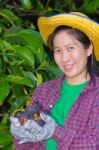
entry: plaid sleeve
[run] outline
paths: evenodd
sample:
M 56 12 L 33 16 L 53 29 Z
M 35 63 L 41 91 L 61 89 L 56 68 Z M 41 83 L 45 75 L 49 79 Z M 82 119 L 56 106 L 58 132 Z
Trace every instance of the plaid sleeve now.
M 29 149 L 33 150 L 34 147 L 35 149 L 36 150 L 36 144 L 30 143 L 19 144 L 19 140 L 15 139 L 14 139 L 13 143 L 14 141 L 14 150 L 31 150 Z
M 96 98 L 97 100 L 93 105 L 90 113 L 88 124 L 85 130 L 85 132 L 78 132 L 75 137 L 72 144 L 72 149 L 75 150 L 98 150 L 99 148 L 99 100 L 98 98 L 99 96 Z
M 65 128 L 61 126 L 57 126 L 54 134 L 52 137 L 54 139 L 59 143 L 61 143 L 60 146 L 61 149 L 64 145 L 65 149 L 65 150 L 69 150 L 69 149 L 74 138 L 76 134 L 76 130 L 71 129 L 69 128 Z
M 14 150 L 45 150 L 45 142 L 44 140 L 41 144 L 41 142 L 37 142 L 33 143 L 31 142 L 20 144 L 19 145 L 19 140 L 18 139 L 14 139 L 13 143 L 14 141 Z

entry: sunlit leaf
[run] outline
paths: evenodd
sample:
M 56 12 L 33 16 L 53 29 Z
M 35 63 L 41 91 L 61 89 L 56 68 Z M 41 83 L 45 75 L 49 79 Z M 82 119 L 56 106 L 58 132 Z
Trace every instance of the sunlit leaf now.
M 43 77 L 41 73 L 36 72 L 37 79 L 38 83 L 38 85 L 42 83 L 43 81 Z
M 13 46 L 8 42 L 4 40 L 0 39 L 0 50 L 4 51 L 9 50 L 7 49 L 13 50 Z
M 10 131 L 5 131 L 5 130 L 1 132 L 0 133 L 0 145 L 5 145 L 9 143 L 13 140 L 13 138 L 9 132 Z M 3 139 L 3 137 L 4 137 L 4 138 Z
M 0 83 L 0 105 L 4 104 L 3 103 L 3 102 L 8 95 L 10 91 L 10 86 L 7 82 L 4 82 Z
M 29 10 L 31 9 L 33 5 L 31 1 L 29 0 L 20 0 L 21 3 L 24 9 Z
M 37 79 L 35 75 L 31 72 L 30 71 L 26 71 L 22 70 L 23 75 L 31 80 L 34 85 L 36 85 L 37 81 Z
M 33 84 L 28 78 L 19 76 L 12 75 L 8 75 L 5 80 L 9 82 L 16 83 L 14 84 L 19 84 L 26 85 L 30 87 L 33 87 Z

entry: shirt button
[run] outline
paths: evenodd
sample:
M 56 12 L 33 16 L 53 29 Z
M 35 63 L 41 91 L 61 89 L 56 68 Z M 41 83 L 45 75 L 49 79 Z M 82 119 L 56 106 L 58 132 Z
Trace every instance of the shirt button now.
M 50 105 L 50 108 L 52 108 L 52 105 Z

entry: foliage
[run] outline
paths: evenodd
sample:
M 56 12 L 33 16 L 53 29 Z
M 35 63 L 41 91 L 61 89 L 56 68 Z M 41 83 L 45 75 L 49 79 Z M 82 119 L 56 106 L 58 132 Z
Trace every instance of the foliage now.
M 62 12 L 77 11 L 83 12 L 90 16 L 91 17 L 97 20 L 98 20 L 99 10 L 99 4 L 98 0 L 53 0 L 20 0 L 0 0 L 0 4 L 1 8 L 5 8 L 12 11 L 18 16 L 21 18 L 22 18 L 22 25 L 26 27 L 33 27 L 34 24 L 37 28 L 37 18 L 42 15 L 49 15 Z
M 16 110 L 21 109 L 25 106 L 28 101 L 29 101 L 33 91 L 37 86 L 43 82 L 53 78 L 54 77 L 60 74 L 60 73 L 48 54 L 39 33 L 34 29 L 28 28 L 24 28 L 21 23 L 22 23 L 22 20 L 16 16 L 15 15 L 12 11 L 5 9 L 1 9 L 0 12 L 1 17 L 2 15 L 0 27 L 1 25 L 0 46 L 0 129 L 1 127 L 0 137 L 6 137 L 4 138 L 0 138 L 0 145 L 3 146 L 3 149 L 9 149 L 9 150 L 13 149 L 12 141 L 12 137 L 9 132 L 9 116 L 13 114 Z
M 62 12 L 77 11 L 83 12 L 95 19 L 98 20 L 99 9 L 99 5 L 98 0 L 54 0 L 55 1 L 47 0 L 0 0 L 0 132 L 0 149 L 5 150 L 13 150 L 14 148 L 12 142 L 14 138 L 10 135 L 9 126 L 10 126 L 9 117 L 11 115 L 17 110 L 23 109 L 23 108 L 30 99 L 33 91 L 37 86 L 43 82 L 51 79 L 61 75 L 61 73 L 56 66 L 52 60 L 50 54 L 47 49 L 42 40 L 38 31 L 37 24 L 37 20 L 39 16 L 44 15 L 49 15 Z

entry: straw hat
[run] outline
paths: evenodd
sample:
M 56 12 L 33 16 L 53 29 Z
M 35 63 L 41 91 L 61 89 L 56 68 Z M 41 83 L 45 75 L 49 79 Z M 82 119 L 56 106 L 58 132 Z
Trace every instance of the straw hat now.
M 42 37 L 46 44 L 47 44 L 47 42 L 49 35 L 53 32 L 55 28 L 61 25 L 71 26 L 72 27 L 76 29 L 78 29 L 85 33 L 89 38 L 92 42 L 94 46 L 94 50 L 95 54 L 97 60 L 99 60 L 99 24 L 85 15 L 79 12 L 72 12 L 70 13 L 66 13 L 55 15 L 48 17 L 43 17 L 43 16 L 38 19 L 38 27 Z

